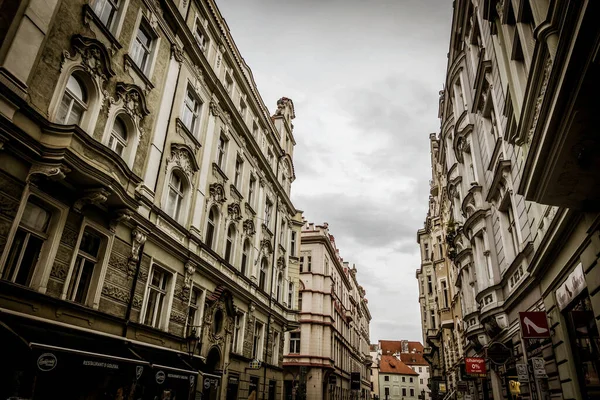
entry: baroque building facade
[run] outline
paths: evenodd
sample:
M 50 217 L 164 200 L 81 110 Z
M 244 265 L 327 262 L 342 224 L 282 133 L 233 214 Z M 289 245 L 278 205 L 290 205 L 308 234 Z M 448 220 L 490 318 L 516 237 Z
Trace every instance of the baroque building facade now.
M 293 163 L 295 109 L 292 100 L 282 96 L 273 115 L 269 113 L 214 1 L 160 0 L 19 1 L 0 3 L 3 24 L 0 33 L 0 329 L 2 352 L 16 362 L 2 365 L 0 397 L 46 398 L 110 396 L 114 398 L 187 398 L 198 395 L 208 399 L 258 398 L 279 399 L 283 397 L 283 360 L 285 331 L 298 328 L 298 310 L 300 223 L 289 195 L 295 177 Z
M 440 133 L 431 135 L 432 175 L 430 206 L 424 228 L 418 232 L 422 263 L 417 271 L 426 354 L 433 368 L 432 397 L 451 396 L 458 389 L 457 378 L 465 382 L 473 399 L 515 398 L 508 385 L 520 365 L 531 364 L 532 357 L 542 357 L 545 374 L 520 381 L 520 395 L 537 398 L 564 398 L 591 399 L 600 396 L 600 356 L 598 352 L 600 315 L 600 270 L 596 264 L 600 251 L 598 185 L 600 164 L 591 133 L 595 126 L 597 97 L 591 93 L 598 85 L 598 56 L 600 28 L 595 20 L 600 5 L 594 2 L 576 2 L 513 0 L 467 0 L 455 1 L 446 80 L 439 102 Z M 432 245 L 440 245 L 439 258 L 447 259 L 441 276 L 447 277 L 461 312 L 453 315 L 453 325 L 444 324 L 443 307 L 446 301 L 435 264 L 429 258 Z M 535 340 L 524 339 L 518 313 L 528 311 L 544 312 L 549 326 L 548 338 Z M 470 380 L 464 369 L 464 357 L 484 357 L 487 364 L 487 378 Z M 457 334 L 459 353 L 453 354 L 444 335 Z M 440 386 L 447 386 L 447 394 L 441 393 Z
M 334 236 L 330 234 L 328 224 L 318 225 L 307 222 L 302 225 L 299 258 L 299 290 L 297 304 L 300 327 L 286 334 L 286 342 L 284 360 L 286 399 L 371 399 L 370 369 L 372 362 L 369 347 L 369 326 L 371 318 L 365 291 L 359 284 L 357 278 L 357 268 L 342 259 L 336 246 Z M 352 373 L 356 377 L 355 386 L 351 385 Z

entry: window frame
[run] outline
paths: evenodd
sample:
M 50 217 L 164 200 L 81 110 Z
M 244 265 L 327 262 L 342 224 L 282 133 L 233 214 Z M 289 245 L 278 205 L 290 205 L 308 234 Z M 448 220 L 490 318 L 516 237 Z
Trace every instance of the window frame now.
M 48 282 L 55 257 L 59 247 L 62 234 L 68 216 L 69 210 L 68 206 L 47 195 L 36 187 L 27 184 L 24 188 L 19 207 L 11 225 L 4 248 L 0 256 L 0 277 L 2 277 L 7 266 L 7 261 L 23 216 L 28 201 L 31 196 L 35 197 L 38 201 L 48 205 L 52 213 L 47 230 L 47 237 L 42 246 L 30 280 L 29 287 L 42 293 L 46 292 Z
M 237 238 L 237 230 L 234 223 L 231 223 L 228 228 L 225 241 L 225 245 L 224 258 L 227 263 L 232 264 L 235 258 L 235 242 Z
M 236 158 L 234 176 L 234 185 L 238 190 L 241 189 L 243 182 L 243 178 L 244 162 L 242 158 L 238 155 Z
M 62 95 L 58 104 L 56 119 L 57 123 L 64 125 L 82 125 L 85 115 L 89 108 L 90 99 L 91 97 L 89 87 L 81 77 L 77 77 L 78 71 L 74 71 L 68 75 L 66 83 Z M 81 109 L 81 113 L 77 122 L 73 123 L 68 123 L 69 120 L 72 113 L 73 107 L 75 104 Z M 80 88 L 82 93 L 82 97 L 81 99 L 68 87 L 71 78 L 75 81 Z M 59 114 L 63 104 L 65 102 L 65 98 L 69 98 L 68 102 L 67 111 L 63 119 L 59 121 Z
M 227 161 L 227 155 L 228 139 L 222 131 L 217 143 L 216 165 L 225 173 L 225 169 Z
M 181 121 L 185 127 L 194 137 L 198 137 L 199 128 L 203 105 L 204 104 L 201 98 L 194 89 L 192 85 L 188 82 L 182 104 Z M 188 115 L 191 116 L 191 126 L 188 125 L 186 119 Z M 190 105 L 190 100 L 194 102 Z
M 205 29 L 200 16 L 196 16 L 195 21 L 193 32 L 193 36 L 200 49 L 205 55 L 208 50 L 210 42 L 210 39 Z M 200 41 L 197 36 L 199 30 L 202 36 L 203 41 Z
M 184 206 L 187 194 L 187 183 L 185 175 L 181 170 L 173 168 L 170 172 L 167 184 L 165 208 L 164 209 L 167 214 L 176 221 L 181 221 L 182 217 L 182 210 Z M 176 197 L 175 204 L 172 215 L 168 210 L 171 208 L 171 193 L 174 193 Z M 180 188 L 173 187 L 173 179 L 174 177 L 178 179 Z
M 114 238 L 114 234 L 100 225 L 84 216 L 79 232 L 77 240 L 72 256 L 61 295 L 61 299 L 76 302 L 68 298 L 72 275 L 74 271 L 81 251 L 80 247 L 86 228 L 90 228 L 97 236 L 101 236 L 101 243 L 98 252 L 97 260 L 94 266 L 90 284 L 86 297 L 81 304 L 87 306 L 98 309 L 105 276 L 107 271 Z
M 145 286 L 143 302 L 139 317 L 139 323 L 146 326 L 164 331 L 168 331 L 168 324 L 172 305 L 174 288 L 173 280 L 175 279 L 176 273 L 163 265 L 152 258 L 150 261 L 150 266 Z M 164 272 L 166 281 L 164 290 L 159 288 L 159 291 L 164 295 L 161 313 L 153 317 L 154 321 L 153 324 L 146 324 L 145 320 L 146 320 L 148 310 L 149 294 L 150 294 L 149 290 L 153 289 L 151 284 L 154 271 L 158 268 Z M 158 316 L 158 321 L 155 320 Z
M 299 331 L 290 332 L 289 345 L 289 354 L 301 354 L 301 331 L 297 330 Z
M 256 182 L 257 180 L 254 174 L 251 173 L 250 176 L 249 180 L 248 195 L 247 203 L 252 207 L 255 199 L 256 186 Z
M 268 272 L 268 268 L 269 268 L 267 259 L 263 257 L 261 261 L 260 267 L 259 269 L 258 286 L 260 290 L 265 291 L 266 291 L 266 287 Z
M 218 224 L 219 224 L 220 213 L 217 206 L 213 205 L 209 210 L 207 214 L 207 220 L 205 229 L 205 233 L 204 240 L 206 245 L 213 250 L 216 251 L 216 247 L 217 241 L 216 242 Z M 211 232 L 209 236 L 209 225 L 212 226 Z M 215 218 L 211 219 L 211 214 L 213 214 Z M 210 235 L 210 244 L 208 239 Z
M 107 146 L 122 158 L 125 158 L 127 152 L 129 139 L 129 134 L 126 122 L 121 118 L 120 114 L 116 116 L 113 122 L 112 127 L 110 130 L 109 138 Z M 115 134 L 115 127 L 119 123 L 123 125 L 124 131 L 124 138 L 117 134 Z M 122 147 L 121 152 L 117 151 L 116 147 L 119 143 Z
M 261 361 L 263 357 L 264 337 L 265 324 L 260 321 L 256 318 L 254 325 L 253 337 L 252 358 Z
M 126 52 L 137 70 L 138 70 L 143 74 L 142 78 L 150 80 L 153 73 L 157 52 L 160 42 L 160 36 L 154 29 L 146 17 L 142 14 L 142 10 L 140 9 L 136 26 L 133 32 L 128 52 Z M 138 34 L 140 30 L 145 31 L 144 33 L 150 38 L 150 44 L 142 47 L 147 50 L 145 63 L 142 67 L 138 63 L 135 56 L 138 40 Z M 139 44 L 142 45 L 141 41 Z
M 116 32 L 120 24 L 121 15 L 127 1 L 121 0 L 95 0 L 89 5 L 97 18 L 110 33 L 116 36 Z M 97 9 L 100 2 L 104 5 L 103 9 L 106 7 L 107 3 L 113 6 L 113 11 L 112 11 L 108 21 L 104 21 L 101 16 Z
M 188 298 L 187 304 L 188 310 L 186 318 L 186 322 L 185 331 L 189 335 L 191 334 L 190 327 L 199 327 L 204 317 L 204 309 L 206 293 L 206 290 L 195 284 L 192 284 Z M 199 296 L 197 296 L 197 302 L 194 308 L 191 301 L 193 295 L 191 295 L 194 291 L 199 292 Z M 192 321 L 190 321 L 190 310 L 195 308 L 195 314 Z M 201 335 L 201 332 L 196 331 L 198 335 Z

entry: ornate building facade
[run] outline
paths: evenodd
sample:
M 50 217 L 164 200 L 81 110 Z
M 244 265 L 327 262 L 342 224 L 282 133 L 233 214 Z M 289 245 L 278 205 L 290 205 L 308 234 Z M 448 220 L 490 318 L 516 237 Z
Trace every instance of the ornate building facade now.
M 16 362 L 2 366 L 0 397 L 41 398 L 107 395 L 116 398 L 187 398 L 200 391 L 206 399 L 243 399 L 255 392 L 257 398 L 280 399 L 283 395 L 283 356 L 285 331 L 297 328 L 298 274 L 301 224 L 289 195 L 295 177 L 293 163 L 295 109 L 291 99 L 281 97 L 274 114 L 269 113 L 214 1 L 156 0 L 22 1 L 0 3 L 3 24 L 0 30 L 0 330 L 2 352 Z
M 286 334 L 286 342 L 284 360 L 286 399 L 294 393 L 297 399 L 348 399 L 352 398 L 371 399 L 370 371 L 372 360 L 369 349 L 369 326 L 371 318 L 365 291 L 357 280 L 357 269 L 341 258 L 333 236 L 329 232 L 328 224 L 318 225 L 306 222 L 302 228 L 299 258 L 299 283 L 298 306 L 300 328 Z M 351 386 L 352 373 L 358 373 L 360 381 L 356 380 L 355 387 Z
M 423 263 L 418 271 L 426 353 L 432 364 L 435 379 L 447 386 L 447 397 L 458 389 L 457 378 L 467 383 L 469 393 L 476 399 L 514 398 L 508 385 L 520 365 L 531 364 L 534 357 L 542 357 L 545 374 L 520 381 L 520 394 L 525 396 L 592 399 L 600 395 L 599 335 L 600 285 L 597 257 L 600 252 L 597 179 L 600 168 L 598 153 L 591 151 L 597 99 L 589 92 L 598 86 L 598 58 L 600 28 L 593 18 L 600 11 L 598 3 L 518 0 L 455 1 L 446 80 L 440 99 L 441 132 L 430 136 L 433 176 L 430 208 L 424 228 L 418 234 Z M 454 313 L 454 327 L 445 326 L 442 308 L 446 300 L 437 275 L 438 268 L 428 260 L 432 245 L 440 245 L 438 257 L 447 259 L 443 275 L 448 277 L 462 314 Z M 519 313 L 528 311 L 544 312 L 549 325 L 548 339 L 526 340 L 519 324 Z M 487 379 L 470 380 L 464 369 L 464 357 L 484 357 L 487 363 Z M 457 355 L 443 338 L 444 332 L 459 334 Z M 432 385 L 433 398 L 443 397 L 438 385 Z

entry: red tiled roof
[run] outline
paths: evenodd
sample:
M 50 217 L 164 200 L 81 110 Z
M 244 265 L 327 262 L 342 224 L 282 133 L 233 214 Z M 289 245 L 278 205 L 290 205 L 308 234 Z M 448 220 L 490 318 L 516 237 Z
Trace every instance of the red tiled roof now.
M 425 360 L 422 354 L 416 353 L 401 353 L 400 355 L 401 359 L 405 364 L 410 365 L 429 366 L 429 364 Z
M 391 374 L 410 375 L 418 376 L 418 373 L 416 372 L 401 361 L 392 356 L 383 355 L 381 358 L 379 368 L 380 369 L 379 373 Z
M 383 355 L 392 355 L 396 353 L 402 353 L 402 341 L 380 340 L 380 347 Z M 412 341 L 408 341 L 408 352 L 411 353 L 415 352 L 422 354 L 424 349 L 423 345 L 419 342 Z

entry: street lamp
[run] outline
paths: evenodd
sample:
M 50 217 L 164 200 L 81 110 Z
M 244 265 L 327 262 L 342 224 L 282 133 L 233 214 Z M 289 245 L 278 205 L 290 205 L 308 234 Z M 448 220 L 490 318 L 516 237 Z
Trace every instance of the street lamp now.
M 186 337 L 187 347 L 188 353 L 191 359 L 193 357 L 198 347 L 199 341 L 200 343 L 200 338 L 196 330 L 196 326 L 192 326 L 191 329 L 190 334 Z

